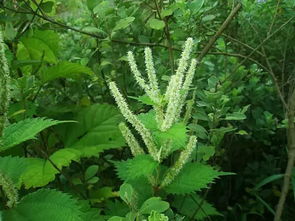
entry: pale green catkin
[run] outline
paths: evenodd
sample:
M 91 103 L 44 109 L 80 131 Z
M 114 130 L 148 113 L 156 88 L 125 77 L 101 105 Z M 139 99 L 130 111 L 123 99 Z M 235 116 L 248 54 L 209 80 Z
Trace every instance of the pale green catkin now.
M 7 207 L 11 208 L 15 205 L 17 204 L 18 200 L 18 194 L 17 190 L 14 185 L 10 178 L 7 177 L 7 176 L 0 172 L 0 185 L 2 188 L 2 189 L 8 200 L 6 204 L 7 206 Z
M 10 81 L 10 75 L 8 63 L 5 54 L 5 44 L 3 38 L 2 31 L 0 31 L 0 81 L 0 138 L 3 134 L 3 130 L 7 121 L 7 113 L 9 105 L 10 97 L 9 85 Z

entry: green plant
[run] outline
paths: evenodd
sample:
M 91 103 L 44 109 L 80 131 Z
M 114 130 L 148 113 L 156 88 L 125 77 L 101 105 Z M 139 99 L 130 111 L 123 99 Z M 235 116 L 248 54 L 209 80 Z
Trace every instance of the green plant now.
M 132 183 L 140 179 L 147 179 L 152 190 L 152 195 L 183 194 L 190 194 L 204 188 L 208 188 L 208 184 L 218 177 L 229 173 L 220 172 L 207 165 L 200 163 L 190 162 L 191 155 L 194 151 L 197 141 L 194 135 L 188 135 L 186 127 L 186 123 L 190 118 L 189 113 L 184 113 L 185 119 L 182 118 L 183 109 L 194 75 L 197 61 L 192 59 L 189 66 L 189 59 L 193 44 L 193 39 L 188 38 L 184 46 L 176 73 L 172 75 L 165 93 L 162 93 L 159 88 L 150 48 L 145 48 L 145 61 L 148 81 L 145 80 L 138 69 L 132 52 L 128 52 L 128 59 L 131 70 L 138 84 L 146 94 L 136 99 L 153 107 L 148 113 L 143 113 L 136 116 L 131 110 L 114 82 L 109 83 L 110 90 L 122 114 L 128 123 L 130 123 L 142 139 L 138 141 L 131 130 L 123 123 L 119 125 L 121 132 L 129 146 L 134 158 L 121 162 L 115 162 L 118 176 L 125 182 L 121 188 L 125 187 L 121 198 L 130 206 L 131 212 L 126 217 L 131 215 L 137 217 L 144 215 L 141 208 L 145 206 L 146 201 L 141 205 L 142 199 L 137 199 L 137 194 Z M 163 162 L 174 154 L 178 158 L 167 167 Z M 140 141 L 142 140 L 147 150 L 147 155 Z M 141 198 L 142 193 L 138 193 Z M 152 205 L 157 203 L 152 201 Z M 197 217 L 199 214 L 193 214 Z

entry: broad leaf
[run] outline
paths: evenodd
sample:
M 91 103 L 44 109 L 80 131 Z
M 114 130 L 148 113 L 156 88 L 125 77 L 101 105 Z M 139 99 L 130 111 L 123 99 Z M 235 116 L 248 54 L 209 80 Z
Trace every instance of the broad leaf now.
M 70 148 L 74 148 L 81 151 L 83 157 L 95 156 L 99 153 L 107 149 L 114 148 L 122 147 L 125 143 L 123 138 L 118 128 L 118 124 L 123 120 L 121 115 L 115 107 L 107 104 L 95 104 L 84 109 L 78 113 L 74 119 L 78 122 L 77 124 L 67 125 L 61 125 L 64 127 L 60 129 L 61 137 L 63 140 L 66 147 Z
M 148 23 L 150 27 L 151 28 L 156 30 L 160 30 L 164 28 L 165 27 L 165 23 L 161 20 L 153 18 L 151 19 L 150 19 Z
M 139 155 L 134 158 L 127 160 L 128 161 L 115 162 L 115 164 L 118 175 L 122 180 L 127 181 L 136 179 L 143 176 L 147 176 L 152 174 L 155 169 L 158 165 L 159 164 L 155 161 L 153 159 L 150 155 Z
M 205 188 L 217 178 L 222 175 L 227 175 L 227 173 L 220 172 L 216 170 L 210 166 L 199 163 L 189 163 L 184 166 L 184 167 L 179 174 L 172 183 L 168 185 L 165 189 L 168 193 L 177 194 L 186 194 L 201 190 L 201 189 Z
M 73 199 L 70 195 L 55 190 L 45 189 L 41 189 L 37 191 L 29 194 L 22 198 L 22 199 L 16 207 L 12 209 L 3 212 L 3 220 L 15 220 L 23 221 L 27 220 L 34 221 L 41 221 L 39 220 L 48 221 L 82 221 L 83 214 L 80 210 L 80 208 L 77 201 Z
M 27 165 L 26 159 L 24 158 L 7 156 L 5 157 L 0 157 L 0 172 L 3 173 L 13 181 L 16 185 L 18 184 L 20 180 L 19 180 L 22 174 L 26 169 Z
M 219 216 L 223 215 L 221 214 L 209 203 L 204 199 L 203 199 L 197 195 L 193 195 L 189 197 L 176 197 L 172 204 L 175 208 L 178 208 L 178 212 L 185 216 L 189 218 L 193 218 L 192 217 L 197 220 L 204 220 L 210 216 Z
M 50 160 L 48 160 L 37 158 L 27 158 L 25 159 L 27 163 L 27 168 L 21 177 L 21 180 L 24 184 L 27 189 L 33 187 L 39 187 L 44 186 L 55 179 L 55 175 L 59 173 L 63 166 L 64 167 L 69 166 L 72 161 L 76 161 L 80 158 L 81 154 L 78 150 L 67 148 L 56 151 L 50 156 Z
M 139 211 L 142 214 L 149 214 L 153 211 L 160 212 L 160 213 L 166 211 L 169 207 L 169 203 L 164 201 L 162 201 L 160 197 L 152 197 L 144 202 Z
M 91 69 L 87 67 L 77 63 L 73 63 L 65 61 L 63 61 L 54 66 L 48 68 L 41 74 L 41 78 L 43 82 L 47 82 L 58 78 L 75 78 L 81 75 L 82 74 L 93 75 L 93 73 Z
M 43 130 L 51 126 L 63 123 L 70 122 L 68 121 L 59 121 L 50 119 L 42 118 L 34 118 L 30 119 L 26 119 L 10 125 L 4 129 L 2 140 L 3 145 L 4 146 L 0 147 L 0 152 L 8 149 L 9 148 L 28 140 L 33 139 L 34 139 L 36 134 L 37 134 Z

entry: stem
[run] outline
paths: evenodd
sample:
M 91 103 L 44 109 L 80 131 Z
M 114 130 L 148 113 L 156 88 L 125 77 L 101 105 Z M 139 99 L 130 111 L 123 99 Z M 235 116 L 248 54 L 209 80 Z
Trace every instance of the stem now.
M 295 156 L 295 126 L 294 122 L 295 108 L 295 90 L 293 87 L 293 91 L 292 94 L 289 99 L 288 106 L 288 127 L 287 131 L 288 141 L 288 159 L 287 166 L 285 172 L 283 184 L 279 201 L 276 210 L 274 221 L 280 221 L 283 212 L 284 206 L 289 189 L 293 166 L 294 166 Z

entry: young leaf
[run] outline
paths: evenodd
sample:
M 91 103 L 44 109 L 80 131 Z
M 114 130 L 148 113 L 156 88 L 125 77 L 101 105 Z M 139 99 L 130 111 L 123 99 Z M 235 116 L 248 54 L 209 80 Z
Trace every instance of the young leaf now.
M 37 191 L 29 194 L 22 198 L 15 208 L 9 210 L 3 211 L 3 220 L 20 220 L 41 221 L 39 220 L 48 221 L 82 221 L 83 214 L 81 211 L 77 201 L 73 199 L 70 195 L 55 190 L 45 189 L 41 189 Z
M 152 211 L 149 217 L 148 216 L 148 221 L 169 221 L 168 217 L 164 215 L 159 213 L 160 212 Z
M 128 161 L 115 162 L 117 173 L 120 178 L 125 181 L 133 180 L 140 177 L 151 175 L 155 169 L 158 165 L 159 164 L 155 161 L 153 159 L 150 155 L 139 155 L 134 158 L 127 160 Z
M 2 140 L 4 146 L 0 147 L 0 152 L 9 149 L 9 148 L 28 140 L 33 139 L 34 139 L 36 134 L 37 134 L 41 131 L 51 126 L 63 123 L 69 122 L 71 121 L 59 121 L 50 119 L 42 118 L 35 118 L 31 119 L 26 119 L 10 125 L 4 129 Z
M 135 17 L 125 17 L 127 18 L 120 19 L 116 24 L 113 30 L 113 32 L 118 31 L 118 30 L 127 28 L 135 19 Z
M 164 28 L 165 27 L 165 23 L 161 20 L 153 18 L 149 20 L 149 24 L 150 28 L 157 30 L 160 30 Z
M 164 201 L 162 201 L 160 197 L 152 197 L 150 198 L 144 202 L 139 211 L 142 214 L 149 214 L 153 211 L 159 212 L 160 213 L 166 211 L 169 207 L 169 203 Z

